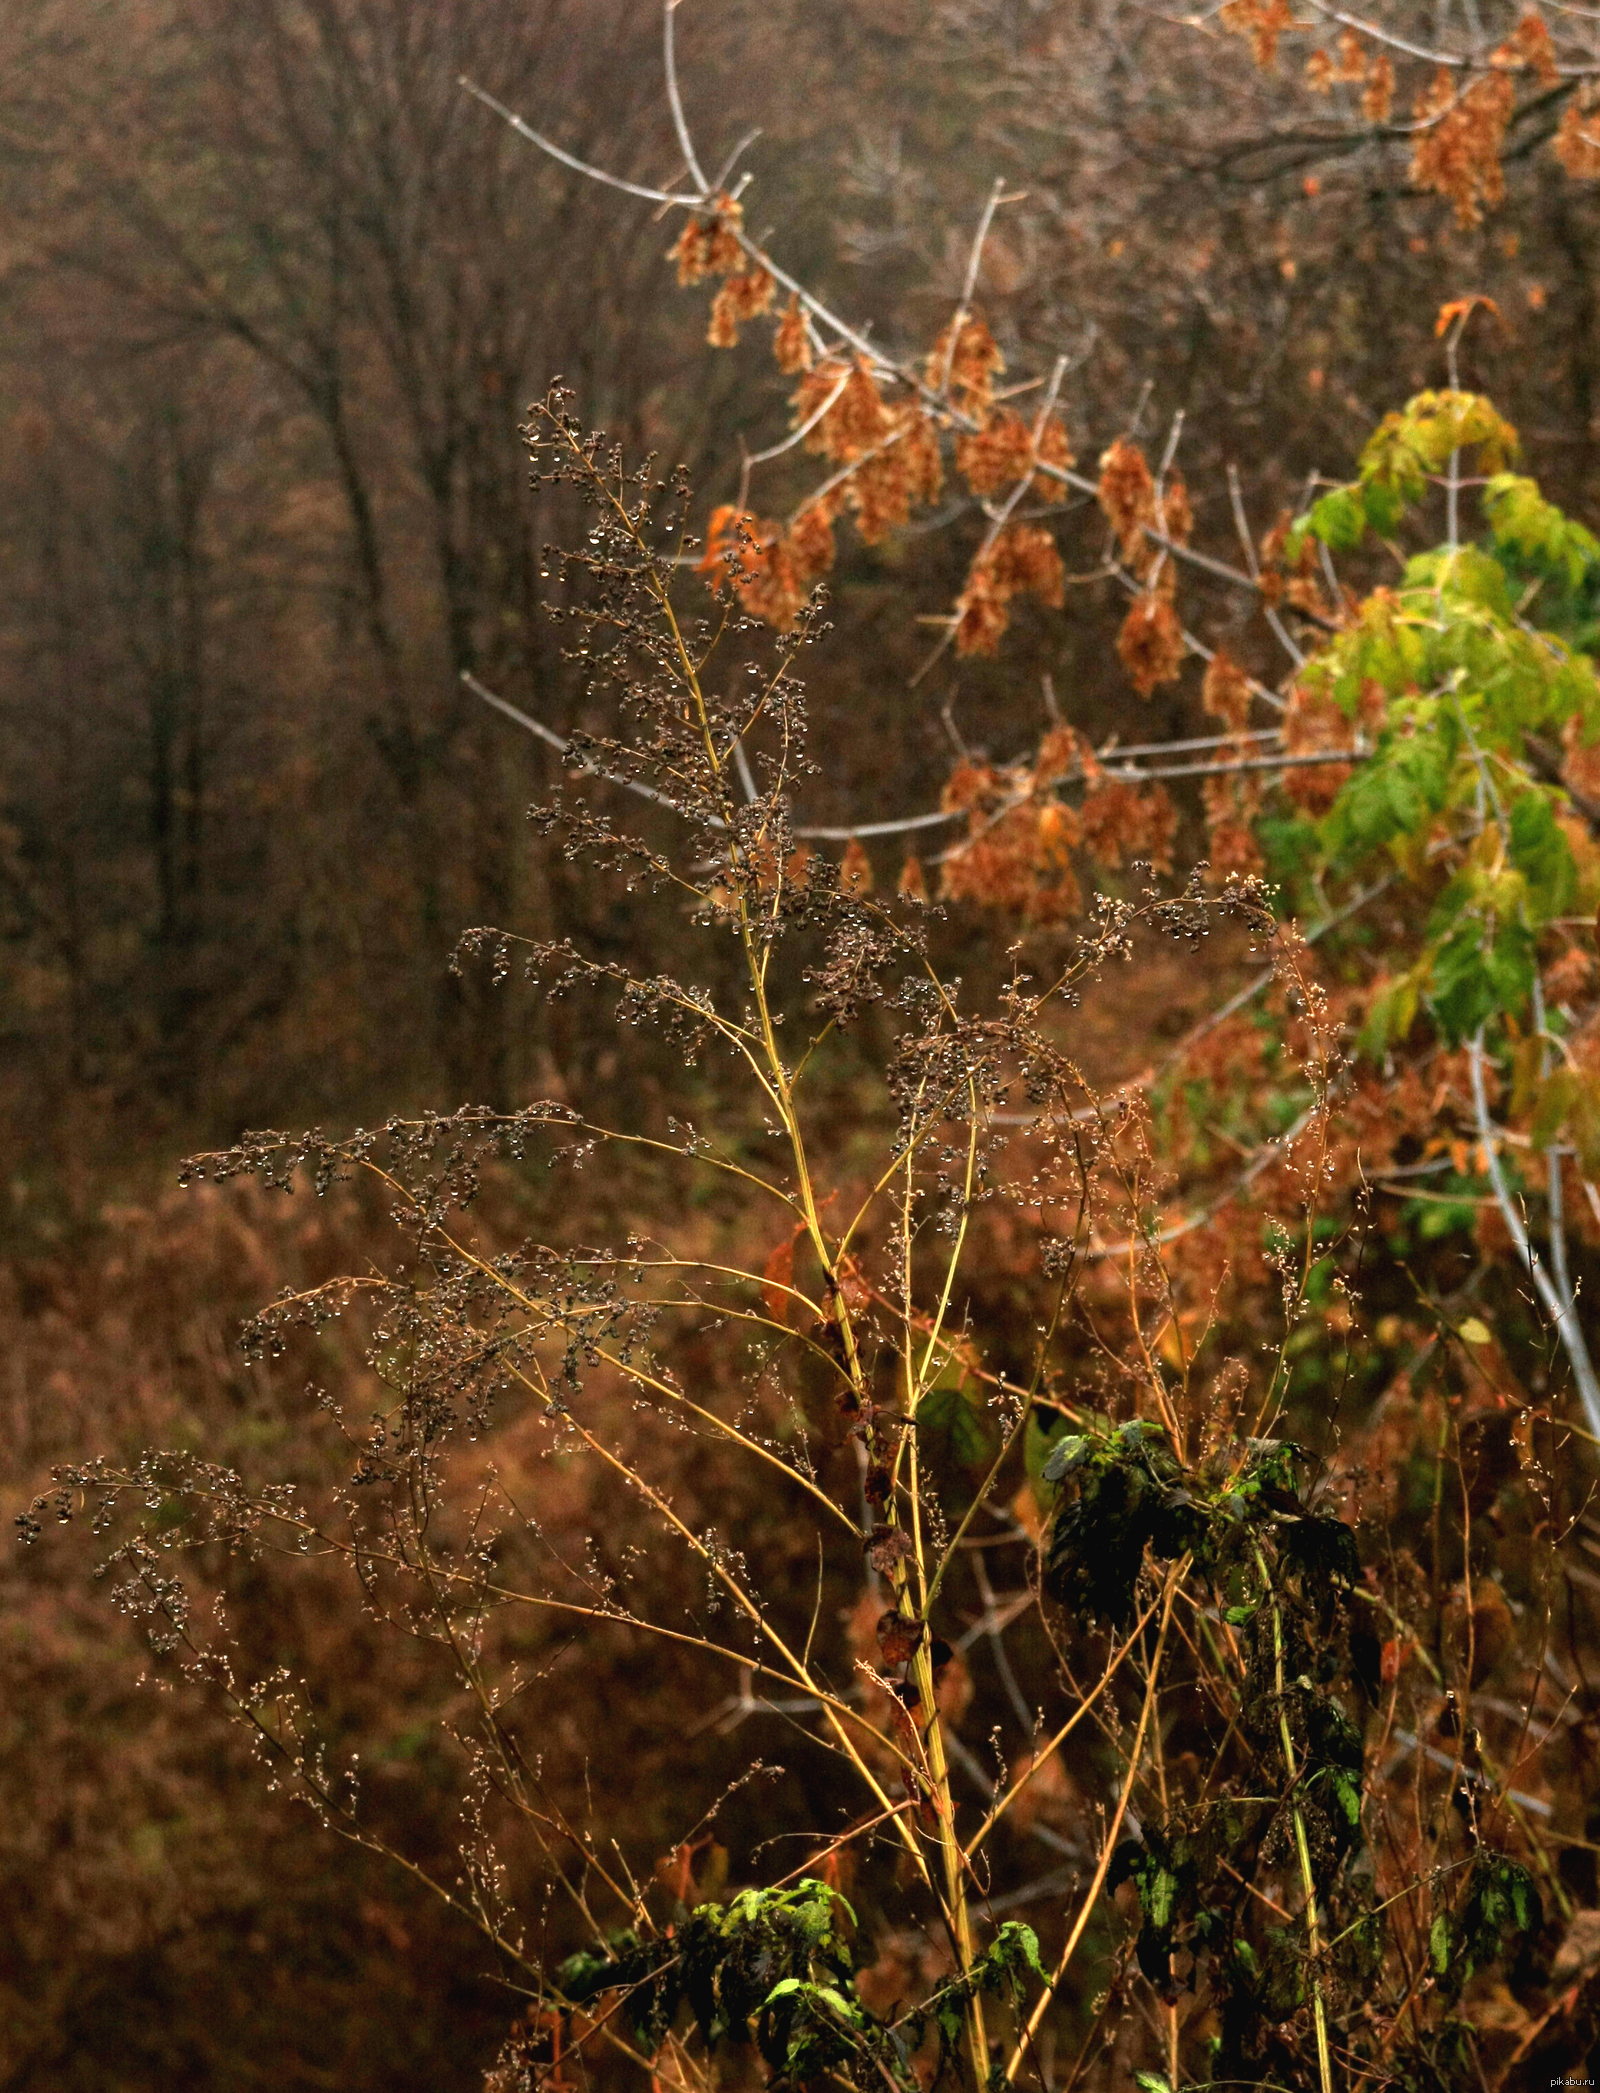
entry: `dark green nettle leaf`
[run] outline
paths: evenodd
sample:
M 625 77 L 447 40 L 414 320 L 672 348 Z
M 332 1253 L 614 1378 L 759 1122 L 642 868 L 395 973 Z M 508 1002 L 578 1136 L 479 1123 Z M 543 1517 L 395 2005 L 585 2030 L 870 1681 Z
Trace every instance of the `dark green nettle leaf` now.
M 987 1409 L 981 1388 L 952 1381 L 932 1387 L 918 1405 L 916 1423 L 919 1442 L 931 1458 L 946 1461 L 971 1474 L 989 1467 L 1000 1449 L 1001 1437 L 997 1422 Z
M 1145 1548 L 1169 1520 L 1168 1496 L 1181 1482 L 1183 1471 L 1160 1429 L 1135 1423 L 1107 1436 L 1087 1436 L 1063 1443 L 1046 1465 L 1045 1478 L 1075 1484 L 1073 1494 L 1060 1505 L 1053 1522 L 1045 1570 L 1046 1587 L 1052 1595 L 1083 1616 L 1121 1624 L 1130 1619 Z
M 1321 1515 L 1295 1519 L 1278 1532 L 1280 1559 L 1286 1570 L 1299 1576 L 1308 1587 L 1336 1582 L 1351 1587 L 1361 1580 L 1361 1566 L 1354 1532 L 1344 1521 Z
M 1046 1590 L 1085 1618 L 1122 1626 L 1130 1618 L 1145 1547 L 1163 1561 L 1187 1555 L 1208 1579 L 1248 1556 L 1251 1528 L 1267 1530 L 1277 1545 L 1283 1514 L 1293 1515 L 1303 1549 L 1311 1551 L 1311 1571 L 1329 1591 L 1360 1574 L 1351 1540 L 1337 1521 L 1307 1519 L 1296 1488 L 1306 1455 L 1293 1441 L 1254 1439 L 1231 1451 L 1223 1468 L 1214 1459 L 1198 1470 L 1185 1470 L 1160 1426 L 1138 1422 L 1113 1429 L 1102 1423 L 1059 1440 L 1041 1470 L 1043 1479 L 1061 1486 L 1044 1565 Z M 1244 1592 L 1228 1616 L 1234 1626 L 1255 1610 L 1255 1595 Z
M 1068 1434 L 1055 1440 L 1040 1469 L 1040 1480 L 1049 1483 L 1057 1483 L 1079 1466 L 1087 1458 L 1092 1442 L 1084 1436 Z
M 598 1995 L 600 1991 L 619 1982 L 618 1971 L 624 1962 L 636 1954 L 638 1947 L 637 1936 L 630 1930 L 613 1935 L 608 1949 L 586 1948 L 567 1958 L 555 1971 L 555 1981 L 563 1997 L 573 2004 L 584 2004 Z
M 1337 1701 L 1326 1695 L 1307 1696 L 1304 1713 L 1308 1747 L 1312 1759 L 1321 1765 L 1341 1769 L 1359 1776 L 1364 1768 L 1364 1748 L 1360 1732 Z
M 1246 1443 L 1247 1459 L 1239 1487 L 1246 1497 L 1260 1496 L 1276 1508 L 1298 1510 L 1297 1485 L 1298 1473 L 1308 1461 L 1304 1449 L 1294 1441 L 1251 1437 Z
M 1474 1859 L 1465 1891 L 1455 1912 L 1442 1911 L 1434 1918 L 1429 1937 L 1430 1962 L 1442 1989 L 1453 1995 L 1459 1992 L 1476 1971 L 1492 1963 L 1513 1960 L 1544 1924 L 1542 1901 L 1531 1874 L 1518 1862 L 1480 1850 Z
M 1367 1986 L 1381 1967 L 1386 1938 L 1386 1923 L 1381 1909 L 1365 1913 L 1353 1923 L 1344 1928 L 1333 1944 L 1332 1953 L 1335 1965 L 1344 1979 L 1353 1986 Z
M 1308 1988 L 1303 1935 L 1286 1928 L 1268 1928 L 1266 1936 L 1267 1952 L 1262 1965 L 1258 2001 L 1264 2017 L 1275 2022 L 1287 2020 L 1305 2004 Z
M 1032 1976 L 1042 1983 L 1048 1983 L 1048 1973 L 1042 1963 L 1037 1936 L 1032 1928 L 1023 1922 L 1005 1921 L 985 1953 L 973 1962 L 968 1980 L 973 1990 L 990 1995 L 1007 1997 L 1014 2006 L 1022 1998 L 1027 1978 Z
M 745 1890 L 726 1905 L 703 1904 L 684 1916 L 671 1937 L 642 1941 L 632 1932 L 616 1934 L 605 1949 L 585 1949 L 558 1967 L 555 1984 L 565 2005 L 588 2005 L 608 1990 L 624 1993 L 623 2013 L 639 2046 L 653 2053 L 686 2005 L 707 2045 L 754 2041 L 768 2067 L 802 2082 L 864 2058 L 876 2074 L 879 2061 L 897 2086 L 906 2080 L 902 2045 L 855 1997 L 852 1955 L 839 1930 L 841 1918 L 853 1924 L 854 1914 L 838 1892 L 808 1877 L 790 1890 Z
M 1048 1473 L 1065 1440 L 1073 1436 L 1068 1430 L 1068 1421 L 1064 1413 L 1045 1403 L 1036 1403 L 1030 1412 L 1024 1436 L 1024 1457 L 1026 1473 L 1042 1508 L 1047 1510 L 1053 1507 L 1060 1470 Z
M 1234 1940 L 1223 1971 L 1228 1997 L 1226 2020 L 1231 2024 L 1233 2046 L 1237 2047 L 1244 2029 L 1251 2024 L 1278 2024 L 1292 2018 L 1306 2001 L 1308 1988 L 1303 1935 L 1284 1927 L 1267 1927 L 1260 1951 L 1242 1936 Z
M 1117 1849 L 1107 1880 L 1112 1890 L 1129 1881 L 1137 1889 L 1142 1919 L 1136 1950 L 1141 1971 L 1150 1982 L 1165 1992 L 1171 1983 L 1170 1961 L 1177 1929 L 1192 1898 L 1196 1875 L 1195 1854 L 1189 1841 L 1181 1836 L 1170 1840 L 1159 1826 L 1150 1826 L 1143 1841 L 1126 1841 Z
M 960 2042 L 964 2012 L 970 2000 L 979 1994 L 1004 1998 L 1015 2011 L 1021 2007 L 1028 1976 L 1048 1984 L 1049 1976 L 1042 1963 L 1037 1937 L 1032 1928 L 1019 1921 L 1006 1921 L 987 1950 L 975 1959 L 965 1976 L 943 1987 L 910 2022 L 919 2028 L 931 2020 L 946 2053 Z

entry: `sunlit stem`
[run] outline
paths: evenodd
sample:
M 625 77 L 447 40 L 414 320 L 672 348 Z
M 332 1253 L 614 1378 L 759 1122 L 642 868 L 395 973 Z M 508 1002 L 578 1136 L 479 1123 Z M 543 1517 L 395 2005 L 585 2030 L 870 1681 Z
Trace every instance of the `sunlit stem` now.
M 1290 1812 L 1305 1903 L 1304 1918 L 1312 1973 L 1313 2013 L 1322 2093 L 1332 2093 L 1332 2076 L 1321 1966 L 1321 1944 L 1317 1905 L 1317 1892 L 1303 1816 L 1293 1793 L 1298 1777 L 1298 1767 L 1285 1702 L 1284 1658 L 1281 1613 L 1259 1545 L 1253 1550 L 1271 1616 L 1273 1634 L 1275 1689 L 1278 1711 L 1280 1738 L 1290 1796 Z

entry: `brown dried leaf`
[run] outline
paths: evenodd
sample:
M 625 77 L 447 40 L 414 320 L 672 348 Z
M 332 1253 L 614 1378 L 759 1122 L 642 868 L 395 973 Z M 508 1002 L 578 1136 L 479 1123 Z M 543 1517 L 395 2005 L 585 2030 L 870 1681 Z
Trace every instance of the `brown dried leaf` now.
M 926 1633 L 925 1624 L 914 1616 L 908 1617 L 896 1609 L 887 1609 L 880 1617 L 877 1628 L 878 1643 L 885 1665 L 902 1666 L 912 1661 Z
M 1152 591 L 1135 598 L 1118 636 L 1117 652 L 1138 695 L 1148 698 L 1159 685 L 1175 681 L 1180 674 L 1185 651 L 1180 624 L 1170 601 L 1164 594 Z
M 806 318 L 798 296 L 792 294 L 775 331 L 773 346 L 775 360 L 780 371 L 786 375 L 798 375 L 812 368 L 813 356 Z
M 1208 714 L 1222 722 L 1230 732 L 1242 733 L 1247 725 L 1251 695 L 1250 682 L 1244 671 L 1235 663 L 1225 647 L 1219 647 L 1207 667 L 1201 686 L 1202 706 Z
M 1101 456 L 1098 500 L 1117 536 L 1125 560 L 1136 561 L 1145 552 L 1144 528 L 1156 521 L 1155 485 L 1142 451 L 1127 439 L 1118 437 Z
M 913 1554 L 913 1546 L 909 1537 L 902 1529 L 884 1524 L 874 1526 L 867 1549 L 868 1561 L 879 1576 L 892 1577 L 896 1565 L 903 1562 Z

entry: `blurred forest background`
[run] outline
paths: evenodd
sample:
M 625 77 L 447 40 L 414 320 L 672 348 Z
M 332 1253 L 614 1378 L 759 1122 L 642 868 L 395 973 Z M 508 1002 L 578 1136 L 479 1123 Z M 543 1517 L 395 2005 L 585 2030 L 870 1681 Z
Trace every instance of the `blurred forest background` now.
M 676 168 L 651 0 L 15 0 L 0 19 L 0 1080 L 6 1492 L 23 1502 L 51 1462 L 96 1445 L 185 1442 L 230 1457 L 293 1431 L 296 1392 L 233 1354 L 236 1324 L 286 1280 L 358 1267 L 375 1218 L 354 1195 L 299 1211 L 246 1192 L 176 1194 L 177 1160 L 245 1128 L 555 1094 L 593 1110 L 661 1088 L 665 1048 L 591 1024 L 589 1007 L 449 970 L 466 925 L 530 923 L 637 964 L 670 964 L 680 918 L 593 888 L 522 819 L 550 774 L 542 746 L 462 690 L 465 670 L 558 729 L 604 727 L 540 615 L 540 547 L 573 522 L 527 490 L 525 409 L 560 373 L 584 418 L 691 470 L 705 506 L 733 498 L 741 452 L 782 432 L 782 383 L 761 346 L 718 353 L 664 258 L 677 227 L 545 159 L 459 91 L 466 72 L 587 159 L 654 183 Z M 1433 315 L 1468 288 L 1495 298 L 1500 321 L 1472 334 L 1462 380 L 1494 393 L 1550 498 L 1593 522 L 1600 362 L 1600 195 L 1544 152 L 1560 112 L 1530 103 L 1506 143 L 1507 202 L 1474 228 L 1410 185 L 1404 148 L 1348 150 L 1290 77 L 1129 0 L 703 0 L 679 27 L 685 101 L 713 155 L 759 124 L 746 216 L 810 285 L 880 331 L 931 335 L 959 289 L 975 219 L 996 175 L 1024 194 L 987 243 L 982 298 L 1001 346 L 1029 368 L 1071 352 L 1068 418 L 1085 433 L 1185 413 L 1184 465 L 1203 527 L 1237 463 L 1259 528 L 1319 469 L 1339 474 L 1383 410 L 1441 375 Z M 291 1818 L 253 1778 L 234 1739 L 137 1686 L 139 1647 L 65 1558 L 6 1563 L 0 1696 L 0 2088 L 473 2087 L 508 2016 L 479 1952 L 402 1883 Z M 979 525 L 962 519 L 922 545 L 850 543 L 830 581 L 832 633 L 809 667 L 823 764 L 806 816 L 845 823 L 933 806 L 949 765 L 944 683 L 907 693 L 928 638 L 914 622 L 955 595 Z M 1042 674 L 1093 736 L 1120 721 L 1129 700 L 1106 639 L 1117 592 L 1105 581 L 1019 628 L 999 663 L 965 663 L 954 696 L 964 733 L 1002 757 L 1038 733 Z M 261 1590 L 259 1636 L 337 1652 L 341 1711 L 416 1833 L 449 1799 L 429 1757 L 426 1685 L 319 1606 L 315 1579 Z M 1139 1064 L 1153 1027 L 1200 1014 L 1205 983 L 1152 980 L 1097 1049 L 1105 1075 Z M 618 1755 L 647 1770 L 662 1722 L 592 1675 L 559 1718 L 580 1736 L 606 1709 Z M 1201 720 L 1192 695 L 1169 691 L 1138 714 L 1154 739 Z

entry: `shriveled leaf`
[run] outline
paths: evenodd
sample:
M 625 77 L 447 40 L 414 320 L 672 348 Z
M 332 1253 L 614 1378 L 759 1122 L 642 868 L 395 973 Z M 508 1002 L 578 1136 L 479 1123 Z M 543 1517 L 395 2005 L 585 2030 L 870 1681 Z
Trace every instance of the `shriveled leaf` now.
M 890 1666 L 900 1666 L 911 1662 L 926 1632 L 923 1621 L 905 1615 L 896 1609 L 888 1609 L 880 1617 L 877 1628 L 878 1642 L 884 1662 Z

